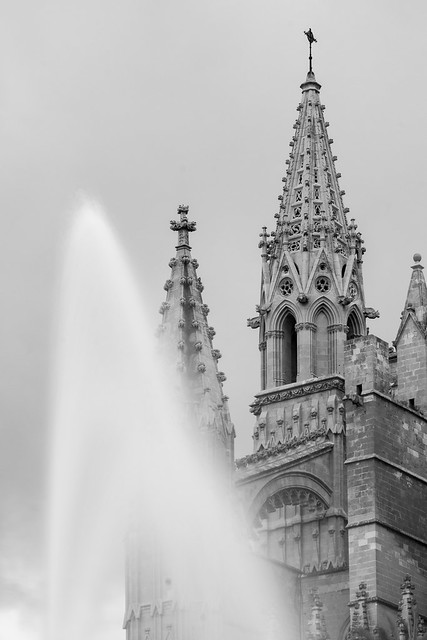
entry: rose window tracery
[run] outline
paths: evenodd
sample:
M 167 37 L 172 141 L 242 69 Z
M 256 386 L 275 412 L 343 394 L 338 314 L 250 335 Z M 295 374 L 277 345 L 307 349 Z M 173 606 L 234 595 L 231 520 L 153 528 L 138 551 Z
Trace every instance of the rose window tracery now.
M 315 285 L 316 288 L 319 292 L 324 293 L 328 292 L 330 289 L 330 282 L 328 278 L 324 276 L 321 276 L 317 278 Z
M 295 240 L 295 241 L 289 243 L 289 248 L 290 252 L 294 252 L 300 250 L 300 242 L 299 240 Z
M 291 294 L 293 290 L 294 286 L 293 281 L 289 278 L 285 278 L 281 282 L 280 281 L 279 288 L 282 294 L 286 296 Z

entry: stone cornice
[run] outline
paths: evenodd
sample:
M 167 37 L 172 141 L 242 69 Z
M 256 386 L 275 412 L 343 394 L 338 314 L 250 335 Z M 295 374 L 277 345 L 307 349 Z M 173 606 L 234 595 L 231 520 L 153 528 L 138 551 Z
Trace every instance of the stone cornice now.
M 371 518 L 364 520 L 360 520 L 356 522 L 349 522 L 346 527 L 348 529 L 356 528 L 367 525 L 372 524 L 376 524 L 385 528 L 391 531 L 396 532 L 425 546 L 427 546 L 427 540 L 414 535 L 400 528 L 385 522 L 378 518 Z
M 292 386 L 288 385 L 284 388 L 271 389 L 257 394 L 254 401 L 250 406 L 250 411 L 256 415 L 260 413 L 263 406 L 266 405 L 291 399 L 296 399 L 311 394 L 334 389 L 344 392 L 345 386 L 344 379 L 340 376 L 333 376 L 333 377 L 321 379 L 313 379 L 313 381 L 292 384 Z
M 419 481 L 426 484 L 427 482 L 427 478 L 420 475 L 411 471 L 405 467 L 389 460 L 377 454 L 373 453 L 365 455 L 349 458 L 343 463 L 347 465 L 373 459 L 383 463 L 393 468 L 398 470 L 406 475 L 410 476 Z
M 289 463 L 294 462 L 296 459 L 300 464 L 302 458 L 316 456 L 320 453 L 324 453 L 324 449 L 331 450 L 334 444 L 327 439 L 327 430 L 322 428 L 305 435 L 293 438 L 287 442 L 281 443 L 273 447 L 266 449 L 263 448 L 242 458 L 237 459 L 235 462 L 237 469 L 245 469 L 250 466 L 265 462 L 275 458 L 279 458 L 282 465 L 287 462 L 283 457 L 289 454 L 295 456 L 289 459 Z

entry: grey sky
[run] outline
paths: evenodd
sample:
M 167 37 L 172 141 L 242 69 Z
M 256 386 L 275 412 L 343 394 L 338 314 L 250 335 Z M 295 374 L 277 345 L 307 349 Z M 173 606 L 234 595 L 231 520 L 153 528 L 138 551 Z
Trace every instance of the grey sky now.
M 210 320 L 217 332 L 215 346 L 222 351 L 221 369 L 227 374 L 226 388 L 238 436 L 237 451 L 240 456 L 250 450 L 252 423 L 247 407 L 258 388 L 257 332 L 246 329 L 246 318 L 253 315 L 259 292 L 260 272 L 258 233 L 262 224 L 272 228 L 302 82 L 307 72 L 307 43 L 303 31 L 311 27 L 319 43 L 313 46 L 314 64 L 338 161 L 345 201 L 366 241 L 364 273 L 367 304 L 381 311 L 381 319 L 370 322 L 371 332 L 389 341 L 395 337 L 409 279 L 413 252 L 421 251 L 427 264 L 425 201 L 427 168 L 425 115 L 427 40 L 425 36 L 427 9 L 423 0 L 403 4 L 389 0 L 332 1 L 248 0 L 120 0 L 16 0 L 3 2 L 0 11 L 0 274 L 2 298 L 1 331 L 1 467 L 2 503 L 1 562 L 6 610 L 38 609 L 43 582 L 42 533 L 43 488 L 49 399 L 50 336 L 64 240 L 71 221 L 76 194 L 83 190 L 100 200 L 131 260 L 153 327 L 161 320 L 157 310 L 164 297 L 163 284 L 169 275 L 168 260 L 174 253 L 175 237 L 168 227 L 179 203 L 190 204 L 190 218 L 197 220 L 198 232 L 192 235 L 193 256 L 199 259 L 205 299 L 211 310 Z M 119 630 L 103 638 L 122 637 Z

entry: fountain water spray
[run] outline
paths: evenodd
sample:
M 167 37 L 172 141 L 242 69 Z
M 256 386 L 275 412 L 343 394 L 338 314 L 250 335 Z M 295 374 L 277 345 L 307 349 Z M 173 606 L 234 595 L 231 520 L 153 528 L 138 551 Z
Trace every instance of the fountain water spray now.
M 151 602 L 168 599 L 183 609 L 193 610 L 196 602 L 205 613 L 195 626 L 196 640 L 253 638 L 268 640 L 278 639 L 277 622 L 271 624 L 272 593 L 260 573 L 255 575 L 244 537 L 235 533 L 230 499 L 217 489 L 224 484 L 213 471 L 206 473 L 206 463 L 176 395 L 180 390 L 175 378 L 166 375 L 141 306 L 139 293 L 126 260 L 99 207 L 86 203 L 76 217 L 67 249 L 59 311 L 53 397 L 50 486 L 49 541 L 49 604 L 47 637 L 51 640 L 108 640 L 121 637 L 117 613 L 121 609 L 123 542 L 127 535 L 137 535 L 150 562 L 164 567 L 168 578 L 158 587 L 152 587 Z M 132 579 L 145 581 L 148 596 L 151 577 L 142 574 L 137 558 L 129 554 L 128 563 L 136 562 L 129 572 Z

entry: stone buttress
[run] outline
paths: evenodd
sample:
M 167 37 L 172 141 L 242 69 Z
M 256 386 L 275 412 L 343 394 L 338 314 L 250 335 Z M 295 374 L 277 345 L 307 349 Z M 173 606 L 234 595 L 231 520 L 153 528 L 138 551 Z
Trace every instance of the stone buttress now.
M 420 254 L 415 254 L 407 297 L 393 348 L 372 334 L 351 340 L 346 344 L 345 357 L 347 440 L 347 455 L 348 513 L 350 606 L 353 638 L 361 637 L 360 628 L 376 637 L 397 637 L 401 640 L 424 637 L 427 612 L 427 468 L 427 397 L 427 291 Z M 397 598 L 401 583 L 403 601 L 400 605 L 396 628 Z M 416 609 L 413 588 L 416 588 L 418 604 Z M 413 605 L 413 613 L 408 614 L 408 603 Z M 403 580 L 406 571 L 411 575 Z M 418 624 L 418 614 L 423 615 Z

